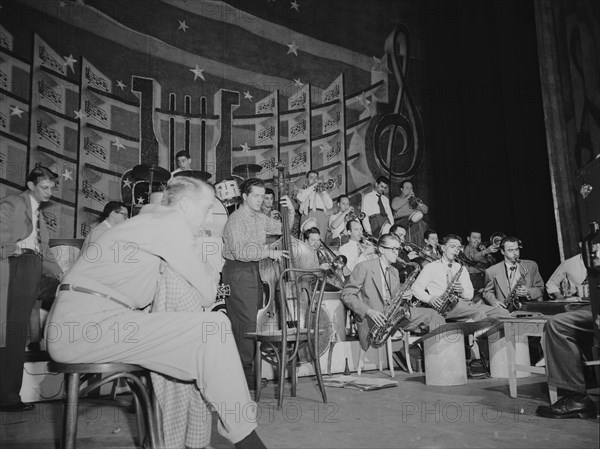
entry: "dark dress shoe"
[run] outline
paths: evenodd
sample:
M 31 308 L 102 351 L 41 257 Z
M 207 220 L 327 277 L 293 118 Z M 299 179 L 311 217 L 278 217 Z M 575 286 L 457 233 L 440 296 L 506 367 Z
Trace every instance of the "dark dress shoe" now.
M 558 419 L 581 418 L 596 418 L 597 413 L 595 403 L 587 396 L 581 400 L 578 399 L 571 396 L 565 396 L 553 404 L 540 406 L 536 409 L 536 415 L 544 417 Z
M 34 406 L 33 403 L 27 403 L 19 402 L 19 403 L 7 405 L 0 406 L 0 411 L 5 412 L 24 412 L 33 410 Z

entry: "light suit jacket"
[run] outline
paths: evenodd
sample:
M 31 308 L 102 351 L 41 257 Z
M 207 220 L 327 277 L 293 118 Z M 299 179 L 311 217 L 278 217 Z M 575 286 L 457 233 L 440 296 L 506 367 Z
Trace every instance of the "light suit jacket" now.
M 483 293 L 484 300 L 487 304 L 492 305 L 497 301 L 504 303 L 510 293 L 509 283 L 506 272 L 504 259 L 503 261 L 494 265 L 486 270 L 485 275 L 485 287 Z M 532 301 L 542 297 L 543 293 L 544 283 L 540 275 L 537 263 L 529 260 L 520 260 L 520 267 L 516 276 L 520 277 L 523 272 L 523 268 L 527 270 L 527 274 L 523 286 L 529 290 Z
M 369 344 L 367 338 L 369 331 L 373 323 L 370 319 L 366 318 L 367 311 L 371 308 L 381 312 L 385 310 L 385 305 L 383 301 L 383 291 L 388 288 L 382 281 L 382 276 L 380 266 L 379 258 L 374 258 L 357 264 L 343 288 L 341 300 L 347 307 L 355 313 L 357 321 L 357 328 L 359 335 L 360 345 L 364 350 L 368 350 Z M 391 288 L 390 300 L 398 294 L 400 288 L 399 273 L 394 267 L 390 267 L 390 290 Z

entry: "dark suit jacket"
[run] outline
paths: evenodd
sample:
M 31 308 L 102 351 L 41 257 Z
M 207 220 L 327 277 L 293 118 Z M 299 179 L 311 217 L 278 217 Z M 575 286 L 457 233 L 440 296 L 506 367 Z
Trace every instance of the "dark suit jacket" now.
M 506 272 L 504 260 L 492 266 L 485 271 L 485 287 L 483 293 L 484 300 L 487 304 L 492 305 L 497 301 L 504 303 L 510 292 L 509 283 Z M 543 293 L 544 283 L 539 273 L 539 270 L 536 262 L 528 260 L 521 260 L 520 263 L 523 268 L 527 269 L 527 274 L 523 285 L 530 291 L 532 301 L 542 297 Z M 515 275 L 521 276 L 522 270 Z
M 0 320 L 0 347 L 5 347 L 6 316 L 8 299 L 7 294 L 9 278 L 8 267 L 8 258 L 16 252 L 18 242 L 30 235 L 33 230 L 33 225 L 31 211 L 31 201 L 29 189 L 19 194 L 10 195 L 0 200 Z M 40 214 L 40 234 L 42 245 L 42 253 L 44 257 L 44 270 L 52 274 L 63 273 L 48 248 L 49 234 L 44 221 Z
M 343 289 L 341 300 L 348 308 L 354 312 L 357 318 L 357 328 L 361 347 L 366 351 L 369 346 L 367 339 L 368 333 L 373 323 L 366 316 L 367 311 L 372 308 L 383 313 L 385 306 L 382 297 L 384 290 L 388 288 L 382 281 L 379 258 L 375 258 L 357 264 L 348 279 Z M 394 267 L 390 267 L 390 286 L 391 292 L 390 299 L 395 297 L 399 293 L 400 284 L 398 272 Z

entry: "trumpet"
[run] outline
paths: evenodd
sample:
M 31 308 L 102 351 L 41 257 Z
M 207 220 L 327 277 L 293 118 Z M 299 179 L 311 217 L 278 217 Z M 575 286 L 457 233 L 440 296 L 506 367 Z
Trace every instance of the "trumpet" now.
M 318 181 L 314 186 L 314 188 L 315 192 L 320 193 L 330 190 L 334 187 L 335 183 L 332 178 L 327 181 L 319 180 Z
M 413 251 L 417 252 L 418 256 L 429 262 L 433 262 L 439 258 L 434 254 L 434 248 L 431 244 L 426 244 L 423 248 L 413 243 L 409 242 L 405 242 L 402 248 L 405 252 L 409 252 Z
M 339 275 L 338 270 L 343 270 L 347 263 L 347 257 L 343 255 L 337 255 L 321 240 L 319 247 L 316 250 L 318 256 L 320 260 L 324 260 L 330 267 L 330 271 L 335 275 L 338 280 L 343 285 L 345 280 Z
M 493 233 L 490 239 L 490 244 L 494 246 L 495 247 L 499 247 L 501 243 L 505 236 L 505 235 L 499 232 L 494 232 L 496 233 Z
M 413 195 L 408 198 L 408 200 L 409 204 L 412 209 L 416 209 L 419 205 L 423 203 L 422 199 Z
M 356 213 L 353 207 L 350 207 L 351 210 L 344 218 L 346 222 L 354 220 L 357 220 L 362 221 L 366 216 L 365 212 Z

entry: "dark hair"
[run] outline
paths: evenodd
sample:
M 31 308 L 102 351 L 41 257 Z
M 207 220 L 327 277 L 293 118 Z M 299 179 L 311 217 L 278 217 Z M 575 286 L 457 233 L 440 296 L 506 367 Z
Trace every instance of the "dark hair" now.
M 242 194 L 250 195 L 251 191 L 252 191 L 252 187 L 265 187 L 265 184 L 263 180 L 258 178 L 250 178 L 243 182 L 243 183 L 240 190 L 241 190 Z
M 180 150 L 182 151 L 177 152 L 175 156 L 175 160 L 176 159 L 180 157 L 186 157 L 187 159 L 191 159 L 190 153 L 189 152 L 185 150 Z
M 40 181 L 44 180 L 48 180 L 54 182 L 58 179 L 58 175 L 46 167 L 40 165 L 36 165 L 33 170 L 32 169 L 27 178 L 27 182 L 31 182 L 36 186 Z
M 341 201 L 341 199 L 345 198 L 349 199 L 349 196 L 344 194 L 340 194 L 342 195 L 339 195 L 336 201 L 339 202 Z
M 505 245 L 505 243 L 509 243 L 512 242 L 517 243 L 519 248 L 522 248 L 522 243 L 520 239 L 514 236 L 505 236 L 501 242 L 500 245 L 500 246 L 504 251 Z
M 449 234 L 445 236 L 444 236 L 441 244 L 443 245 L 447 244 L 448 241 L 452 239 L 458 240 L 461 245 L 462 245 L 462 241 L 461 237 L 455 234 Z
M 123 208 L 127 209 L 127 207 L 123 202 L 117 201 L 109 201 L 105 206 L 102 213 L 101 218 L 100 216 L 101 221 L 105 220 L 109 217 L 112 212 L 119 212 Z
M 436 231 L 432 229 L 427 229 L 424 233 L 424 239 L 427 240 L 431 234 L 437 234 L 437 231 Z
M 397 229 L 401 228 L 405 230 L 406 232 L 406 228 L 403 226 L 399 224 L 395 224 L 391 226 L 389 230 L 389 233 L 394 234 L 396 233 Z
M 265 195 L 270 195 L 268 194 L 275 196 L 275 192 L 274 191 L 272 188 L 266 187 L 265 190 Z
M 409 180 L 405 180 L 401 182 L 399 187 L 401 188 L 399 189 L 403 189 L 404 186 L 407 182 L 414 186 L 413 182 Z
M 346 229 L 347 231 L 351 231 L 351 223 L 355 222 L 362 226 L 363 225 L 359 222 L 360 221 L 355 219 L 353 220 L 349 220 L 346 224 Z
M 378 246 L 385 246 L 385 244 L 391 240 L 395 241 L 399 243 L 401 241 L 400 240 L 397 235 L 391 233 L 387 233 L 379 237 L 378 242 Z
M 479 233 L 481 237 L 481 233 L 482 234 L 480 230 L 476 228 L 471 228 L 468 233 L 467 236 L 470 237 L 472 233 Z
M 306 242 L 309 238 L 311 234 L 319 234 L 320 237 L 320 231 L 319 229 L 315 227 L 311 227 L 303 232 L 303 237 Z
M 315 175 L 319 176 L 319 173 L 315 170 L 309 170 L 306 174 L 307 179 L 308 177 L 311 173 L 317 174 Z
M 383 183 L 384 183 L 389 186 L 390 184 L 390 182 L 388 178 L 384 176 L 379 176 L 376 180 L 376 184 Z

